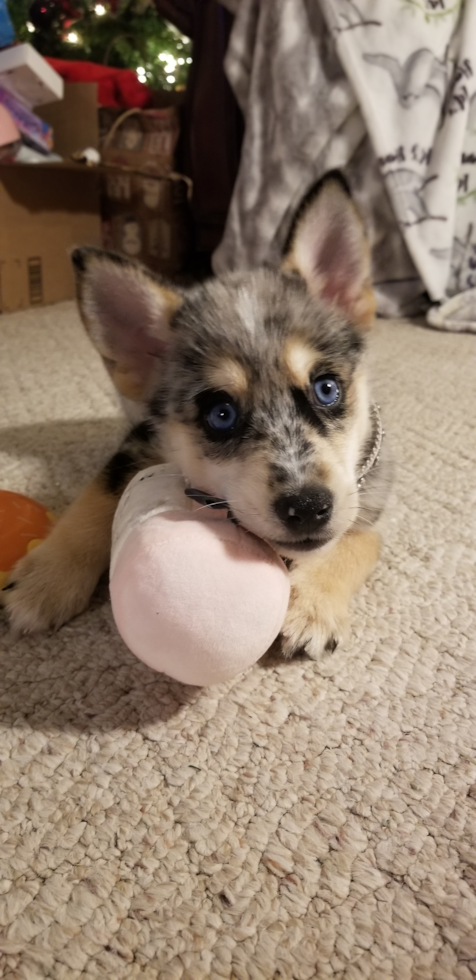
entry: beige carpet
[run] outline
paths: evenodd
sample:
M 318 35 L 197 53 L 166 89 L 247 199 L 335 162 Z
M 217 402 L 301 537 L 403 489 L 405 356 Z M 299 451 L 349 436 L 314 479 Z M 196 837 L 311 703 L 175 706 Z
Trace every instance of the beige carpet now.
M 130 655 L 114 631 L 104 586 L 90 611 L 54 635 L 8 644 L 5 622 L 0 622 L 0 976 L 6 980 L 78 980 L 140 978 L 147 980 L 304 980 L 333 977 L 348 980 L 466 980 L 476 977 L 476 337 L 441 334 L 409 325 L 388 324 L 377 328 L 374 347 L 379 394 L 398 459 L 396 491 L 388 514 L 386 545 L 379 569 L 356 603 L 352 640 L 318 666 L 306 660 L 255 668 L 222 688 L 202 690 L 183 687 L 151 672 Z M 102 368 L 82 334 L 72 304 L 0 318 L 1 484 L 62 507 L 116 444 L 122 425 Z

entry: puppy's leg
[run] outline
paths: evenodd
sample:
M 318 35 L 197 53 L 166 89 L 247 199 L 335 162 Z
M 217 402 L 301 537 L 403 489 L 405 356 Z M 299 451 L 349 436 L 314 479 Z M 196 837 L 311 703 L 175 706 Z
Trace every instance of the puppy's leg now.
M 313 659 L 318 659 L 325 649 L 333 650 L 346 631 L 349 604 L 353 594 L 359 589 L 373 569 L 377 561 L 380 548 L 380 535 L 376 531 L 347 532 L 328 553 L 294 563 L 291 572 L 291 598 L 282 634 L 282 645 L 284 656 L 289 657 L 298 652 L 304 652 Z
M 147 466 L 161 461 L 153 446 L 153 427 L 144 421 L 135 426 L 99 476 L 80 495 L 66 511 L 44 542 L 19 562 L 10 574 L 10 582 L 0 594 L 1 600 L 6 606 L 14 632 L 41 630 L 58 628 L 65 622 L 85 609 L 101 575 L 108 567 L 110 556 L 112 524 L 115 511 L 123 490 L 137 472 Z
M 17 564 L 11 575 L 11 582 L 2 593 L 2 600 L 7 609 L 14 632 L 57 628 L 86 607 L 101 574 L 107 569 L 110 555 L 112 521 L 118 501 L 117 496 L 108 491 L 105 478 L 103 473 L 85 489 L 59 520 L 46 540 Z

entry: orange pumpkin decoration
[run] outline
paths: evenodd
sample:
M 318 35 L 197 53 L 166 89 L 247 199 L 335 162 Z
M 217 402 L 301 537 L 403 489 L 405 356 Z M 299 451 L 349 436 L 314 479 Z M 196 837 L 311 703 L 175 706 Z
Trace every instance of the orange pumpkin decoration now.
M 6 584 L 9 571 L 13 568 L 17 561 L 39 544 L 48 534 L 54 522 L 54 515 L 39 503 L 23 495 L 5 490 L 0 490 L 0 589 Z

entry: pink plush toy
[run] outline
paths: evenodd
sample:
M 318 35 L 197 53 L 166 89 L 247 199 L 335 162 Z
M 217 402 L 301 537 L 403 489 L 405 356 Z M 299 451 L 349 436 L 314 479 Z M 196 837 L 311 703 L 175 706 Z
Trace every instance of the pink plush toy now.
M 289 601 L 290 581 L 284 563 L 266 543 L 228 520 L 226 510 L 200 506 L 185 494 L 185 484 L 170 465 L 159 465 L 141 472 L 131 481 L 120 502 L 114 521 L 110 579 L 112 609 L 119 632 L 131 651 L 149 666 L 187 684 L 205 686 L 228 680 L 254 663 L 266 652 L 281 630 Z

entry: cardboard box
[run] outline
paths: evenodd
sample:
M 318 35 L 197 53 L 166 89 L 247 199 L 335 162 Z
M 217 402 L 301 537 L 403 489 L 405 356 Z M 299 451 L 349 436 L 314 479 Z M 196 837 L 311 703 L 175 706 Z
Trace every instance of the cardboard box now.
M 54 130 L 54 147 L 65 159 L 64 163 L 16 164 L 0 164 L 0 312 L 9 312 L 30 306 L 46 304 L 73 298 L 75 294 L 74 278 L 69 253 L 75 245 L 101 245 L 100 198 L 100 171 L 75 164 L 68 159 L 75 150 L 98 146 L 97 85 L 86 83 L 66 84 L 64 101 L 41 107 L 39 114 Z
M 190 218 L 188 200 L 188 186 L 184 178 L 161 177 L 110 168 L 103 168 L 102 194 L 103 246 L 117 251 L 125 256 L 142 262 L 154 271 L 166 276 L 174 276 L 184 270 L 190 247 Z
M 99 142 L 98 110 L 97 105 L 97 83 L 64 83 L 64 98 L 59 101 L 43 106 L 38 110 L 38 114 L 48 125 L 52 127 L 54 136 L 53 143 L 54 152 L 67 159 L 74 153 L 89 147 L 98 148 Z
M 41 164 L 31 165 L 0 165 L 0 312 L 9 312 L 26 307 L 51 303 L 73 298 L 75 294 L 74 279 L 69 253 L 73 245 L 88 244 L 98 246 L 102 243 L 99 210 L 99 172 L 72 164 Z

